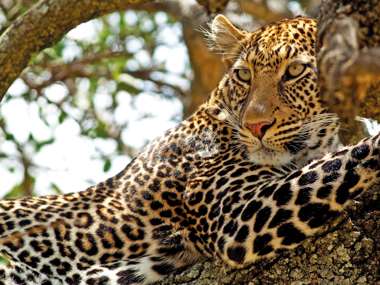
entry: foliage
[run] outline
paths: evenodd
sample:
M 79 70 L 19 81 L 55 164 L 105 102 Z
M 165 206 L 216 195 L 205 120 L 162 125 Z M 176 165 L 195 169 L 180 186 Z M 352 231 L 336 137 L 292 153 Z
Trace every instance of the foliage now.
M 10 173 L 28 168 L 28 173 L 34 180 L 33 173 L 41 166 L 34 162 L 34 157 L 56 142 L 58 129 L 67 122 L 79 129 L 78 135 L 83 138 L 96 139 L 97 145 L 94 159 L 103 161 L 102 171 L 110 172 L 114 158 L 120 156 L 133 156 L 137 151 L 137 146 L 129 143 L 126 131 L 130 122 L 128 111 L 134 114 L 133 106 L 139 96 L 149 94 L 168 100 L 180 101 L 190 77 L 189 65 L 183 66 L 182 70 L 173 70 L 167 52 L 173 48 L 185 50 L 180 41 L 181 33 L 179 25 L 162 12 L 152 14 L 142 11 L 128 11 L 113 14 L 87 23 L 70 33 L 55 46 L 47 49 L 33 58 L 30 66 L 12 86 L 4 101 L 0 114 L 0 163 Z M 9 109 L 20 109 L 20 104 L 32 118 L 34 127 L 22 130 L 23 135 L 16 135 L 11 119 L 15 120 L 15 116 L 9 116 Z M 5 196 L 11 198 L 26 194 L 35 194 L 34 190 L 25 189 L 25 176 L 13 186 Z M 139 113 L 134 120 L 153 119 L 154 113 Z M 52 193 L 61 191 L 56 184 L 51 183 L 50 188 Z M 180 108 L 176 116 L 170 119 L 176 122 L 181 118 Z M 111 145 L 111 151 L 104 151 L 104 144 Z M 183 52 L 182 62 L 186 63 L 186 53 Z M 30 125 L 21 123 L 16 126 Z M 40 130 L 47 134 L 41 135 Z M 165 40 L 169 35 L 171 40 Z M 132 106 L 126 106 L 125 101 Z

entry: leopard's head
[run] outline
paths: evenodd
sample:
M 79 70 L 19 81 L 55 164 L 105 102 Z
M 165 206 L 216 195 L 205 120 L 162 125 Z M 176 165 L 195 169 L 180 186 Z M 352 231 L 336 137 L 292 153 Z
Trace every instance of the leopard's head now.
M 303 163 L 312 158 L 316 158 L 326 152 L 336 148 L 337 142 L 338 119 L 335 115 L 327 112 L 322 103 L 319 90 L 316 60 L 316 21 L 310 18 L 300 17 L 280 21 L 263 27 L 253 32 L 248 32 L 235 27 L 225 16 L 219 15 L 212 21 L 209 37 L 213 48 L 222 54 L 228 66 L 229 70 L 209 99 L 208 104 L 210 112 L 216 119 L 223 121 L 234 129 L 236 140 L 247 149 L 251 160 L 259 164 L 276 165 L 284 164 L 293 161 Z

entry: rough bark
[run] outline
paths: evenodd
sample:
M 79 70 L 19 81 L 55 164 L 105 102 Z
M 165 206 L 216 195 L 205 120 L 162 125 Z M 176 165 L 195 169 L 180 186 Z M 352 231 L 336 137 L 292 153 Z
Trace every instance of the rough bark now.
M 68 0 L 64 1 L 60 0 L 42 0 L 24 14 L 15 20 L 0 37 L 0 65 L 1 69 L 0 78 L 0 101 L 11 84 L 20 74 L 27 65 L 32 56 L 36 53 L 47 47 L 51 46 L 61 39 L 68 31 L 79 24 L 108 13 L 129 8 L 133 4 L 148 2 L 143 0 L 110 0 L 106 1 L 100 0 Z
M 319 67 L 321 74 L 321 83 L 325 98 L 330 106 L 332 111 L 338 113 L 342 120 L 343 124 L 341 136 L 345 143 L 356 141 L 365 134 L 362 125 L 355 121 L 355 115 L 380 120 L 379 103 L 380 83 L 380 0 L 362 0 L 346 1 L 342 0 L 336 1 L 322 1 L 319 28 L 319 43 L 321 47 L 319 54 Z

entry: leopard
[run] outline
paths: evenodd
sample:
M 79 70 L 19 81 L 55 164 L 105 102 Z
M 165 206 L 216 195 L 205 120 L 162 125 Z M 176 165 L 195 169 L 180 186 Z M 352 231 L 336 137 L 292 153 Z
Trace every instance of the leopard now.
M 339 117 L 329 112 L 321 97 L 316 59 L 317 20 L 306 17 L 290 18 L 271 23 L 251 32 L 239 28 L 223 15 L 218 15 L 212 21 L 207 36 L 211 49 L 220 54 L 226 65 L 226 73 L 204 103 L 189 117 L 146 146 L 120 173 L 81 192 L 0 201 L 0 252 L 9 259 L 9 264 L 0 268 L 0 284 L 67 284 L 71 285 L 100 284 L 104 285 L 151 284 L 171 274 L 177 274 L 205 259 L 219 261 L 234 268 L 244 268 L 298 246 L 305 240 L 322 232 L 330 222 L 340 217 L 348 205 L 378 182 L 380 173 L 380 135 L 366 138 L 354 145 L 344 146 L 339 143 Z

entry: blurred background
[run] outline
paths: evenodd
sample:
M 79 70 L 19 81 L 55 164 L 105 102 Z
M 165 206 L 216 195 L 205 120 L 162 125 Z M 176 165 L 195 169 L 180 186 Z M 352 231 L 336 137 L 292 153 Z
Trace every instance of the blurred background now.
M 224 67 L 219 56 L 208 51 L 201 31 L 216 13 L 222 12 L 243 28 L 252 30 L 261 25 L 281 18 L 304 14 L 316 16 L 319 1 L 311 0 L 288 1 L 284 0 L 189 1 L 166 1 L 134 6 L 131 10 L 111 14 L 80 25 L 71 31 L 56 45 L 35 56 L 29 66 L 10 88 L 0 106 L 0 198 L 13 198 L 26 195 L 41 195 L 79 191 L 119 172 L 145 144 L 179 122 L 193 112 L 215 86 L 224 72 Z M 0 34 L 20 15 L 38 1 L 31 0 L 0 0 Z

